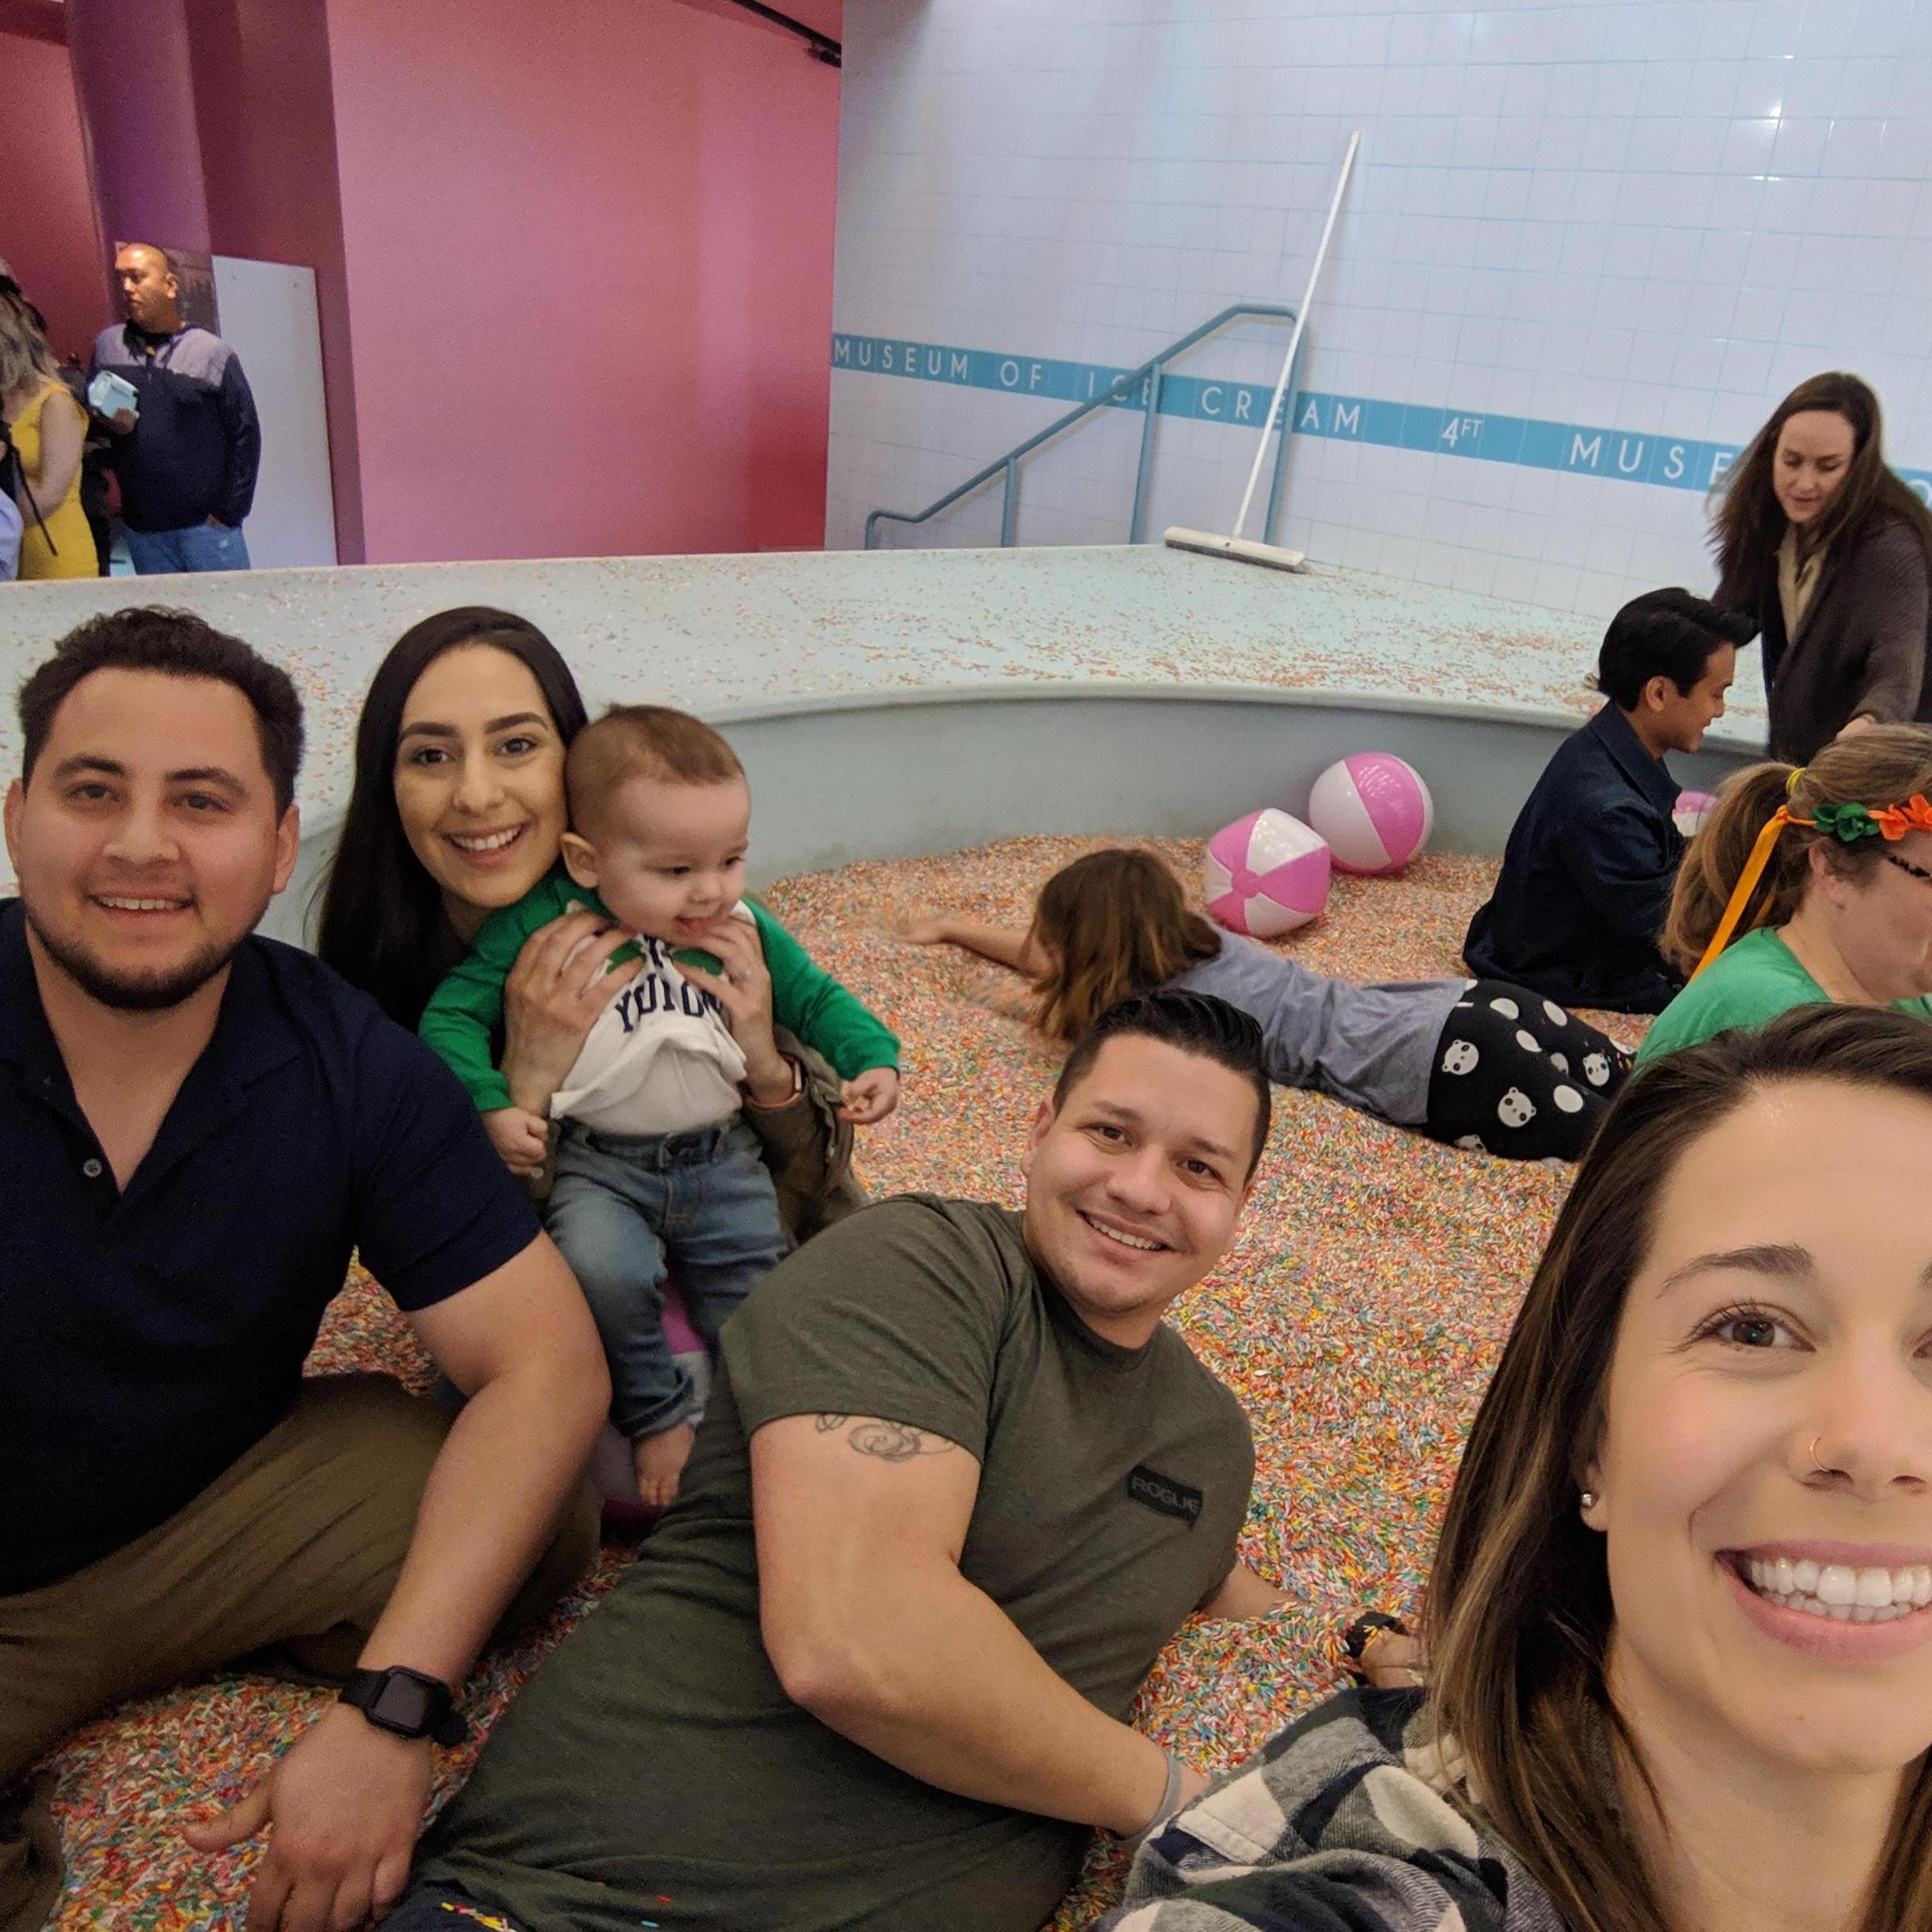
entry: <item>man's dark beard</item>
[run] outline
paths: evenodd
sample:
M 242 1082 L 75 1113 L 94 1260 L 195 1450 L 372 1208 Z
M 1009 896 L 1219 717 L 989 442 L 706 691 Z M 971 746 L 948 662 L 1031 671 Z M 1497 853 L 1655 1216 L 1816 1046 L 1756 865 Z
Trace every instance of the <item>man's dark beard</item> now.
M 163 977 L 129 977 L 114 975 L 86 953 L 57 940 L 36 922 L 30 911 L 24 908 L 28 925 L 43 949 L 87 995 L 111 1010 L 126 1012 L 155 1012 L 180 1006 L 225 968 L 239 947 L 240 941 L 225 947 L 214 945 Z

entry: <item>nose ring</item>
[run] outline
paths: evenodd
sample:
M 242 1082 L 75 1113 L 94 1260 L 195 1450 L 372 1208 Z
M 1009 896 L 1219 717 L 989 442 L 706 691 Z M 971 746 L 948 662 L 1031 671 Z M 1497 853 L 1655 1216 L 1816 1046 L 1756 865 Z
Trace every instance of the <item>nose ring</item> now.
M 1813 1438 L 1808 1451 L 1812 1465 L 1812 1471 L 1815 1473 L 1831 1473 L 1830 1469 L 1819 1461 L 1817 1451 L 1822 1439 L 1821 1433 Z

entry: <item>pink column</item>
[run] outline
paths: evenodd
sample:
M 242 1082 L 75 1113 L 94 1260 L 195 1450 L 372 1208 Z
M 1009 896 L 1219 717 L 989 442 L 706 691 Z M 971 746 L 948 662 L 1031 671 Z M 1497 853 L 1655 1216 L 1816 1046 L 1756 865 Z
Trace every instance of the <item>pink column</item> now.
M 13 272 L 46 316 L 51 339 L 59 354 L 81 353 L 113 311 L 60 9 L 0 6 L 0 123 L 6 130 L 6 211 L 0 247 Z
M 68 41 L 75 82 L 92 153 L 96 191 L 107 243 L 133 240 L 206 252 L 211 243 L 195 110 L 191 49 L 184 0 L 67 0 Z
M 316 273 L 331 452 L 338 556 L 344 563 L 365 560 L 354 376 L 339 184 L 328 25 L 324 0 L 185 0 L 203 180 L 214 249 L 220 254 L 310 267 Z

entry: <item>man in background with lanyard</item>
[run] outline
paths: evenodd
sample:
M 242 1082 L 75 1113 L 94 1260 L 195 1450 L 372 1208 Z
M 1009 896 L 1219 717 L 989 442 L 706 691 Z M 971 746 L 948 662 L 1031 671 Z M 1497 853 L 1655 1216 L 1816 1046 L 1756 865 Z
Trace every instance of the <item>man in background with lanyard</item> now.
M 114 267 L 128 314 L 127 323 L 104 330 L 95 342 L 90 369 L 90 397 L 116 437 L 111 462 L 119 479 L 130 555 L 138 574 L 246 569 L 250 563 L 241 526 L 252 503 L 260 457 L 260 431 L 252 396 L 234 350 L 211 331 L 186 323 L 180 311 L 179 282 L 165 252 L 149 244 L 134 243 L 119 250 Z M 131 400 L 117 388 L 104 403 L 99 392 L 104 373 L 134 392 Z

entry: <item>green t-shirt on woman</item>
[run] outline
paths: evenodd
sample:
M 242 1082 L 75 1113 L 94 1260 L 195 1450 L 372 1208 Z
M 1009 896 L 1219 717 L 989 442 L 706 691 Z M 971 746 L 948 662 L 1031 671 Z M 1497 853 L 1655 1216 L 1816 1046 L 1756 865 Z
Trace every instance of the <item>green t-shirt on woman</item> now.
M 1639 1066 L 1704 1040 L 1730 1027 L 1755 1028 L 1797 1006 L 1829 1002 L 1828 996 L 1794 955 L 1777 929 L 1760 926 L 1736 941 L 1671 1002 L 1654 1024 L 1635 1055 Z M 1932 999 L 1920 997 L 1891 1002 L 1894 1010 L 1932 1021 Z

